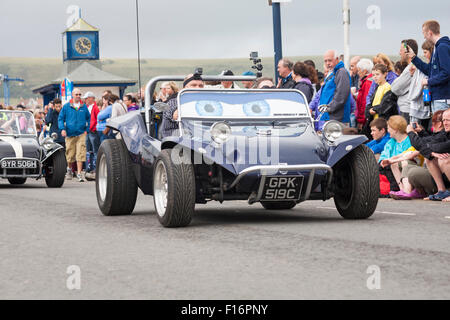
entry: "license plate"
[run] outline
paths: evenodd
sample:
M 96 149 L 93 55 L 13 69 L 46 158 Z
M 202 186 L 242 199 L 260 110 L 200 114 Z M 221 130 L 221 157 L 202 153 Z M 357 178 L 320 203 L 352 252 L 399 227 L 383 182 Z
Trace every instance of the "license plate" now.
M 37 168 L 37 160 L 16 159 L 9 159 L 7 160 L 2 160 L 0 164 L 1 168 L 8 169 L 32 169 Z
M 299 200 L 303 183 L 304 176 L 266 176 L 263 183 L 263 188 L 261 198 L 261 200 Z

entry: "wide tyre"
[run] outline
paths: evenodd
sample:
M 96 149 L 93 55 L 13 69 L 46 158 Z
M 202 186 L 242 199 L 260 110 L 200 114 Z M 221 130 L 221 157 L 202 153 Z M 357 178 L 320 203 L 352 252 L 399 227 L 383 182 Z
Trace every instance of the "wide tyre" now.
M 296 202 L 292 201 L 272 201 L 270 202 L 265 201 L 261 202 L 261 204 L 265 209 L 270 210 L 285 210 L 294 208 L 296 206 Z
M 98 152 L 96 167 L 96 193 L 98 205 L 102 213 L 107 216 L 125 215 L 129 215 L 133 212 L 136 202 L 138 188 L 134 173 L 132 169 L 132 163 L 126 147 L 122 140 L 109 139 L 102 142 Z
M 153 176 L 154 205 L 160 223 L 165 227 L 182 227 L 187 226 L 190 222 L 195 209 L 195 179 L 193 165 L 185 162 L 176 164 L 172 161 L 171 154 L 172 150 L 163 149 L 155 162 Z M 186 152 L 181 149 L 180 152 Z
M 9 183 L 13 185 L 22 185 L 26 182 L 27 178 L 8 178 Z
M 45 180 L 48 187 L 53 188 L 60 188 L 64 184 L 67 164 L 64 151 L 61 149 L 54 153 L 48 161 L 47 172 L 45 176 Z
M 377 163 L 372 151 L 365 145 L 360 145 L 345 157 L 338 162 L 333 169 L 334 171 L 334 191 L 335 189 L 334 201 L 337 209 L 341 216 L 346 219 L 365 219 L 370 217 L 374 212 L 377 206 L 379 194 L 379 176 Z

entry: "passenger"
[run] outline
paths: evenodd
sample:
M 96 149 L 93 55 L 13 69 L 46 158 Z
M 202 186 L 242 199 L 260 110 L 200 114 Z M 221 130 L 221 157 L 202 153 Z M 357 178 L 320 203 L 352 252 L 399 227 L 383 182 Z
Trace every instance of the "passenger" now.
M 169 136 L 174 135 L 176 131 L 177 131 L 179 127 L 178 122 L 178 104 L 177 99 L 170 99 L 167 103 L 170 108 L 163 113 L 163 118 L 161 128 L 161 135 L 163 138 Z M 200 74 L 189 74 L 184 80 L 183 84 L 183 88 L 204 88 L 204 84 Z
M 221 85 L 217 87 L 219 88 L 228 89 L 241 89 L 232 81 L 221 81 Z M 234 73 L 230 70 L 225 70 L 219 75 L 222 76 L 234 76 Z
M 255 81 L 242 81 L 242 83 L 245 89 L 250 89 L 255 87 Z M 247 71 L 242 74 L 244 76 L 256 76 L 255 73 L 254 73 L 250 71 Z
M 259 89 L 274 89 L 275 87 L 274 83 L 272 78 L 268 77 L 261 77 L 263 78 L 259 78 L 256 83 L 256 88 Z

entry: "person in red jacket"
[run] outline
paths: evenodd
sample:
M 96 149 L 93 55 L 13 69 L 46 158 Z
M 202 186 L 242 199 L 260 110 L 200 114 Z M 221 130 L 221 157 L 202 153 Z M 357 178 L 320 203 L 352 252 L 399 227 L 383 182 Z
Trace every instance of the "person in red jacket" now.
M 94 93 L 88 91 L 83 97 L 85 100 L 85 104 L 89 111 L 91 116 L 90 120 L 90 124 L 89 131 L 86 138 L 86 150 L 87 154 L 86 161 L 86 175 L 85 173 L 86 180 L 95 180 L 95 167 L 97 154 L 100 144 L 100 139 L 98 133 L 96 129 L 97 121 L 97 116 L 99 112 L 99 109 L 96 103 Z
M 357 64 L 357 70 L 360 80 L 360 88 L 358 92 L 356 101 L 357 107 L 355 114 L 357 123 L 357 127 L 359 131 L 361 131 L 366 121 L 365 114 L 366 102 L 366 98 L 373 81 L 371 71 L 372 73 L 373 63 L 371 60 L 363 58 Z

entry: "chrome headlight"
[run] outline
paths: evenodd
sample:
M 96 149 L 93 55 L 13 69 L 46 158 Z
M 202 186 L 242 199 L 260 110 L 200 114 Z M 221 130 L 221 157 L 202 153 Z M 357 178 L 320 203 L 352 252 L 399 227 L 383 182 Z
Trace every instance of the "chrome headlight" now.
M 232 131 L 230 126 L 227 123 L 223 122 L 215 122 L 211 127 L 210 132 L 212 140 L 220 144 L 224 143 L 228 140 L 231 135 Z
M 48 137 L 47 137 L 43 140 L 42 145 L 45 150 L 49 150 L 53 148 L 56 144 L 53 140 L 52 138 Z
M 331 142 L 334 142 L 343 135 L 343 126 L 340 122 L 333 120 L 327 122 L 326 123 L 323 128 L 323 134 L 326 139 Z

